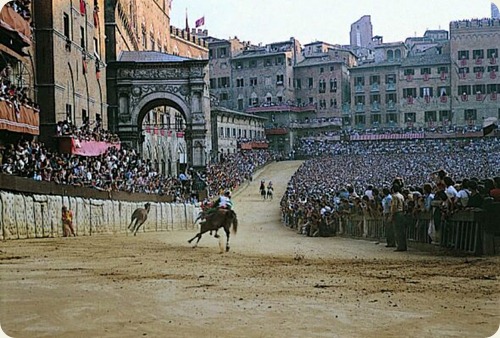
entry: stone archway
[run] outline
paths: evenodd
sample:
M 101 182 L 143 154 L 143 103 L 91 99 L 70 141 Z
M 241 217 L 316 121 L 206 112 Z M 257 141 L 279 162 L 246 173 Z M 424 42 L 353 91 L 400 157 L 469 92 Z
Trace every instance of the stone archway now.
M 108 80 L 108 91 L 112 91 L 114 95 L 109 95 L 109 119 L 114 131 L 118 134 L 121 140 L 139 151 L 142 131 L 142 120 L 147 112 L 160 103 L 172 107 L 181 113 L 186 123 L 185 137 L 187 150 L 187 159 L 188 165 L 197 168 L 204 167 L 206 163 L 206 155 L 211 149 L 210 100 L 208 92 L 207 74 L 208 68 L 208 60 L 195 60 L 158 52 L 123 52 L 117 61 L 108 62 Z

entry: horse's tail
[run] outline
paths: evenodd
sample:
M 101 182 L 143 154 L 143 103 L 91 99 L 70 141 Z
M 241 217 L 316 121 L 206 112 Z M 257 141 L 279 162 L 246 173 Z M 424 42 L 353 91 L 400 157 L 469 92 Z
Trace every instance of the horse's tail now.
M 238 225 L 238 221 L 236 213 L 232 210 L 231 209 L 232 215 L 232 230 L 235 235 L 237 232 Z

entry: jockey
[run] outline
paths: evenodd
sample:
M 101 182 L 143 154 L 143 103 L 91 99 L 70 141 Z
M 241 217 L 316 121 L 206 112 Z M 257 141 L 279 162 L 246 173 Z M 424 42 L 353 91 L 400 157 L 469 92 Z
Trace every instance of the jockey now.
M 219 197 L 218 201 L 216 201 L 217 207 L 223 209 L 232 209 L 231 193 L 228 189 L 224 194 Z
M 273 184 L 272 181 L 269 181 L 267 189 L 270 190 L 274 190 L 273 188 Z
M 262 179 L 259 190 L 261 191 L 264 190 L 264 192 L 266 188 L 265 187 L 265 181 L 263 180 Z

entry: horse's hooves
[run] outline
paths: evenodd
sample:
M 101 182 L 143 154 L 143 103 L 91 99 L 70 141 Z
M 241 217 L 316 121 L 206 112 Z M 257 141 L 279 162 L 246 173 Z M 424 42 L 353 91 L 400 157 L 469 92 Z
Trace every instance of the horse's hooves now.
M 221 236 L 217 234 L 213 236 L 216 238 L 219 238 Z
M 226 247 L 226 252 L 229 252 L 230 248 L 228 247 Z

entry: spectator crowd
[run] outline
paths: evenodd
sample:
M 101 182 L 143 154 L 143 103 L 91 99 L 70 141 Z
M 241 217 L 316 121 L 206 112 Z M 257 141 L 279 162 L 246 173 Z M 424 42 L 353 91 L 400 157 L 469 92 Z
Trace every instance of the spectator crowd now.
M 395 178 L 403 178 L 399 186 L 405 201 L 405 213 L 417 213 L 423 211 L 430 211 L 432 200 L 445 213 L 464 208 L 481 208 L 485 199 L 500 201 L 500 139 L 496 137 L 480 138 L 433 140 L 405 140 L 350 142 L 328 142 L 308 141 L 300 143 L 296 151 L 300 154 L 310 154 L 316 157 L 305 161 L 291 179 L 281 202 L 282 213 L 286 223 L 300 232 L 309 235 L 327 235 L 334 232 L 336 217 L 351 213 L 378 217 L 389 214 L 390 210 L 386 208 L 384 213 L 384 198 L 391 194 Z
M 271 155 L 267 150 L 247 151 L 228 155 L 219 163 L 207 165 L 206 174 L 201 174 L 191 169 L 184 173 L 180 173 L 179 177 L 167 176 L 160 174 L 150 160 L 144 160 L 135 151 L 122 146 L 120 150 L 113 147 L 100 156 L 87 157 L 69 154 L 62 154 L 50 150 L 41 142 L 21 140 L 16 144 L 9 144 L 0 151 L 0 173 L 30 178 L 36 181 L 43 181 L 92 188 L 102 191 L 123 191 L 131 193 L 147 193 L 173 196 L 177 202 L 190 201 L 196 202 L 192 197 L 197 187 L 192 184 L 196 177 L 203 182 L 203 187 L 208 189 L 210 196 L 215 196 L 222 191 L 235 189 L 246 180 L 250 180 L 255 170 L 271 159 Z

